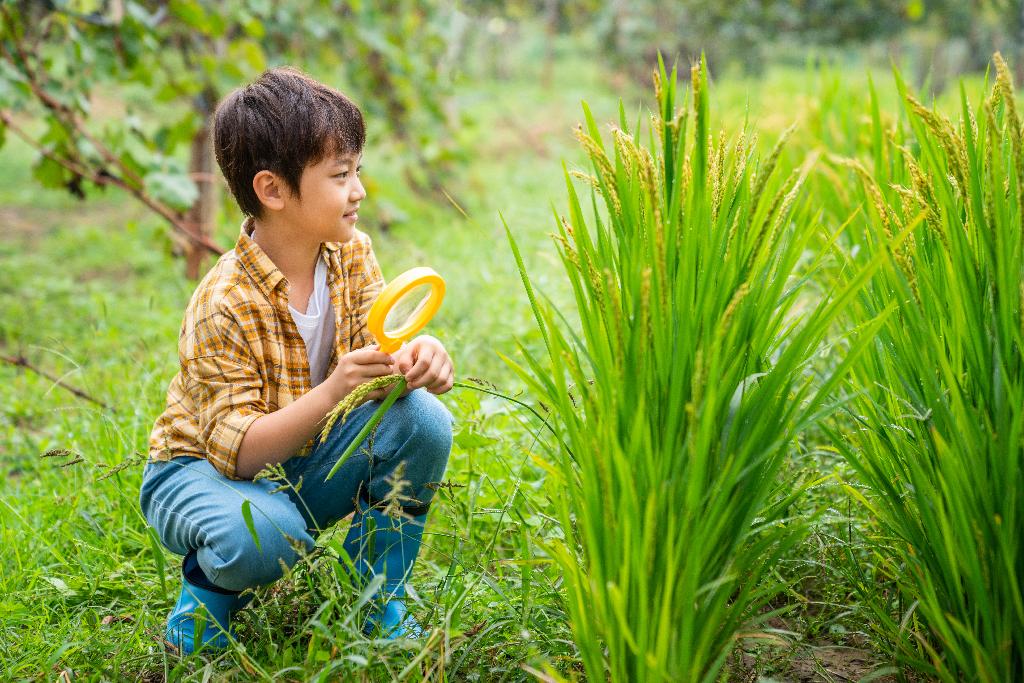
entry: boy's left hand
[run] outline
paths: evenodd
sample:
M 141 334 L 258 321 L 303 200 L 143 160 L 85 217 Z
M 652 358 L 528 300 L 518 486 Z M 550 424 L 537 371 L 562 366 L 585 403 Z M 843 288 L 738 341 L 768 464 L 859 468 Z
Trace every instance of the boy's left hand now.
M 403 396 L 420 387 L 425 387 L 428 392 L 437 395 L 445 393 L 452 388 L 454 380 L 454 371 L 453 364 L 447 352 L 439 340 L 428 335 L 423 335 L 413 339 L 393 354 L 398 370 L 406 377 L 407 387 Z

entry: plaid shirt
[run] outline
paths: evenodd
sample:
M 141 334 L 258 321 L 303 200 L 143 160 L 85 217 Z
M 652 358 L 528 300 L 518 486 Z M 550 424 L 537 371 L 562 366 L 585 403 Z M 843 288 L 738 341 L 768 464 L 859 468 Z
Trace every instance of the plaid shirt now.
M 163 461 L 184 455 L 208 459 L 219 472 L 236 481 L 236 459 L 245 431 L 257 418 L 292 403 L 312 388 L 305 345 L 288 309 L 288 280 L 250 236 L 253 226 L 251 218 L 244 223 L 235 248 L 223 255 L 198 285 L 185 312 L 178 343 L 180 369 L 169 385 L 164 413 L 157 419 L 149 441 L 149 461 Z M 335 342 L 327 372 L 331 373 L 337 365 L 339 348 L 344 353 L 375 343 L 366 326 L 366 314 L 385 283 L 368 236 L 358 230 L 348 243 L 322 242 L 320 256 L 328 263 L 328 284 L 336 322 Z M 307 455 L 313 443 L 312 438 L 297 455 Z

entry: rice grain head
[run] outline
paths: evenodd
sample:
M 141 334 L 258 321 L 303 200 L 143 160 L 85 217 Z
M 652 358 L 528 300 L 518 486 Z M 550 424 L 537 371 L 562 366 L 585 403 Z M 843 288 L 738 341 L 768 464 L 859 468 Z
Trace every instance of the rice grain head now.
M 935 137 L 946 152 L 949 165 L 951 170 L 961 185 L 966 184 L 968 176 L 968 164 L 965 144 L 948 118 L 929 109 L 911 95 L 907 94 L 906 98 L 913 113 L 918 116 Z
M 574 132 L 576 138 L 581 143 L 597 169 L 600 180 L 607 189 L 609 199 L 617 216 L 622 216 L 621 203 L 616 190 L 616 178 L 614 170 L 605 152 L 597 142 L 583 130 L 582 125 L 578 125 Z
M 727 335 L 734 316 L 737 309 L 749 292 L 749 282 L 745 281 L 736 290 L 730 300 L 723 314 L 719 328 L 723 336 Z
M 626 169 L 627 174 L 632 174 L 636 167 L 636 155 L 632 137 L 618 128 L 614 128 L 612 132 L 615 145 L 616 153 Z
M 933 186 L 931 182 L 909 148 L 903 145 L 895 145 L 896 149 L 901 153 L 911 176 L 913 194 L 917 202 L 926 212 L 926 223 L 940 239 L 948 251 L 950 247 L 948 237 L 939 217 Z M 971 211 L 969 202 L 966 210 Z
M 328 415 L 326 424 L 320 434 L 319 439 L 321 443 L 326 440 L 335 423 L 339 419 L 344 423 L 349 413 L 364 402 L 369 394 L 378 389 L 390 386 L 404 376 L 400 374 L 392 374 L 379 377 L 359 385 L 355 388 L 341 401 L 335 407 Z
M 993 98 L 988 98 L 984 105 L 984 109 L 987 125 L 987 134 L 989 138 L 984 161 L 985 175 L 983 186 L 983 203 L 985 214 L 985 225 L 996 226 L 996 220 L 994 198 L 992 194 L 992 188 L 996 181 L 994 175 L 996 171 L 995 155 L 1001 141 L 1001 135 L 995 113 L 995 103 Z
M 585 182 L 595 190 L 601 192 L 600 184 L 596 176 L 574 169 L 569 171 L 570 176 L 574 177 Z
M 994 57 L 997 72 L 996 89 L 1002 94 L 1002 98 L 1005 104 L 1016 173 L 1018 186 L 1018 197 L 1024 200 L 1024 152 L 1021 147 L 1024 143 L 1021 121 L 1016 108 L 1016 99 L 1013 84 L 1013 78 L 1008 67 L 1001 54 L 997 52 Z
M 871 173 L 858 161 L 854 159 L 842 159 L 840 163 L 854 170 L 861 179 L 864 187 L 881 221 L 881 225 L 887 242 L 891 243 L 898 231 L 894 231 L 893 227 L 897 220 L 885 199 L 877 182 Z M 920 299 L 908 245 L 904 243 L 893 250 L 893 255 L 918 300 Z
M 777 164 L 783 148 L 789 138 L 795 129 L 795 125 L 790 125 L 782 134 L 772 149 L 766 161 L 756 172 L 751 174 L 752 189 L 751 194 L 751 212 L 753 213 L 759 205 L 759 200 L 768 180 Z

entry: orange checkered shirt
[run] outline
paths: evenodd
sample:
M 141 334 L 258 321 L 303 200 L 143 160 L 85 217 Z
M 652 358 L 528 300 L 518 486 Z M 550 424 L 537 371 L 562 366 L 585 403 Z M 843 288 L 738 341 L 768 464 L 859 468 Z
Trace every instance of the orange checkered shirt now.
M 254 224 L 250 218 L 243 225 L 235 248 L 222 256 L 197 287 L 185 311 L 178 344 L 180 369 L 169 385 L 165 410 L 156 421 L 149 440 L 149 461 L 165 461 L 182 455 L 206 459 L 227 478 L 236 480 L 237 455 L 246 429 L 259 417 L 290 404 L 312 388 L 305 345 L 288 309 L 288 283 L 279 269 L 250 236 Z M 335 342 L 327 372 L 328 377 L 337 365 L 339 348 L 343 354 L 375 342 L 366 327 L 366 315 L 385 283 L 368 236 L 357 230 L 349 243 L 322 242 L 320 256 L 328 263 L 328 285 L 336 321 Z M 297 455 L 307 455 L 313 443 L 312 438 Z

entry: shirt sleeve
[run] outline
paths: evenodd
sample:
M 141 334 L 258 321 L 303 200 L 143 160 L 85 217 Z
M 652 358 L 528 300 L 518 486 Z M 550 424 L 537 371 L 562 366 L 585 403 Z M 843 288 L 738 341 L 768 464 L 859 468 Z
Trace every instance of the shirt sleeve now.
M 374 253 L 369 237 L 365 238 L 362 256 L 356 259 L 355 267 L 351 270 L 353 282 L 352 289 L 355 293 L 350 342 L 350 351 L 359 349 L 377 343 L 372 334 L 367 328 L 367 319 L 369 311 L 383 289 L 385 282 L 380 266 Z
M 268 412 L 262 397 L 263 379 L 238 322 L 227 312 L 217 312 L 196 322 L 196 337 L 204 339 L 196 354 L 182 359 L 182 375 L 185 388 L 195 403 L 201 444 L 214 468 L 231 480 L 241 480 L 236 475 L 238 453 L 245 432 L 254 421 Z

